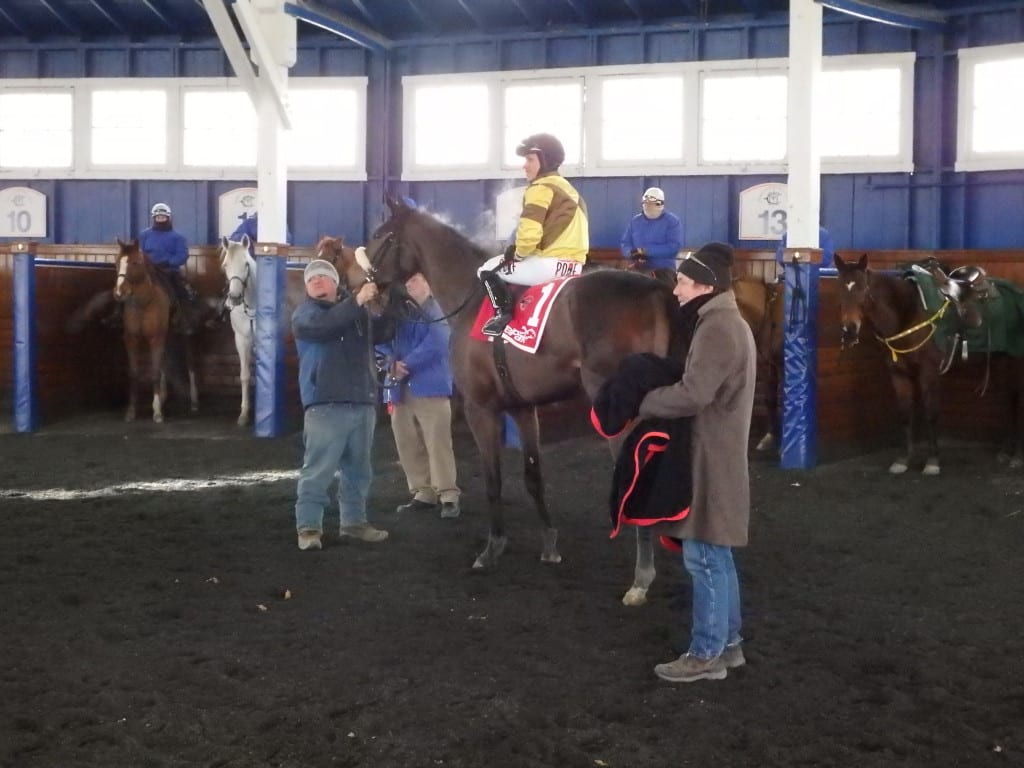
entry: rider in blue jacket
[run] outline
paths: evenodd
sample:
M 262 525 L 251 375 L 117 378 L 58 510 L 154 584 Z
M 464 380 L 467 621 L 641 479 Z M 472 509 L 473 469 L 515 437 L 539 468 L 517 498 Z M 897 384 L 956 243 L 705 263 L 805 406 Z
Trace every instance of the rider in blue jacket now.
M 676 215 L 664 209 L 665 197 L 663 190 L 657 187 L 650 187 L 644 193 L 642 199 L 642 212 L 632 218 L 621 239 L 621 250 L 623 258 L 632 261 L 638 269 L 651 272 L 662 269 L 672 270 L 674 279 L 677 255 L 682 248 L 683 234 L 681 221 Z

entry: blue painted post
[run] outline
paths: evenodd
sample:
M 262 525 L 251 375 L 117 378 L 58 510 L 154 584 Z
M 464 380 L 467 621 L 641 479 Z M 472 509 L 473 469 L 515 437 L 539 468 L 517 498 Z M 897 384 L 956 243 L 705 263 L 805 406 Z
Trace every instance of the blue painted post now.
M 287 246 L 268 243 L 256 243 L 257 278 L 258 282 L 254 333 L 255 385 L 254 412 L 254 429 L 256 437 L 275 437 L 283 434 L 285 426 L 285 351 L 286 330 L 288 319 L 285 315 Z
M 10 247 L 13 258 L 13 360 L 14 388 L 13 411 L 14 425 L 17 432 L 32 432 L 38 429 L 40 422 L 36 365 L 37 351 L 35 284 L 35 244 L 30 242 L 14 242 Z
M 822 252 L 818 249 L 787 248 L 783 254 L 785 289 L 784 298 L 783 408 L 781 447 L 781 466 L 785 469 L 811 469 L 817 464 L 816 441 L 817 411 L 816 385 L 817 365 L 817 333 L 819 270 Z

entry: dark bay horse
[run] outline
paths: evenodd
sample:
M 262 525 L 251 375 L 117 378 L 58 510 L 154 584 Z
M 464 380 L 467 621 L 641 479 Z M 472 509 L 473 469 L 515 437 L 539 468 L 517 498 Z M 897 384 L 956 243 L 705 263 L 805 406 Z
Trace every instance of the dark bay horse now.
M 868 320 L 876 337 L 887 349 L 886 355 L 890 377 L 896 395 L 900 421 L 905 435 L 905 451 L 888 467 L 891 474 L 905 474 L 914 458 L 915 445 L 914 418 L 918 411 L 923 419 L 928 449 L 922 474 L 937 475 L 941 469 L 937 441 L 937 426 L 940 402 L 940 378 L 944 354 L 933 341 L 939 316 L 924 309 L 915 283 L 896 275 L 869 270 L 866 253 L 855 263 L 847 262 L 836 253 L 835 262 L 838 275 L 843 348 L 857 344 L 863 321 Z
M 782 283 L 767 283 L 759 277 L 743 276 L 733 279 L 732 288 L 741 314 L 751 329 L 756 345 L 758 360 L 758 375 L 763 377 L 762 391 L 767 422 L 756 445 L 757 451 L 768 451 L 776 448 L 776 436 L 779 432 L 779 393 L 784 334 Z
M 126 242 L 118 238 L 117 276 L 113 292 L 115 300 L 123 302 L 123 336 L 129 364 L 129 402 L 125 415 L 125 421 L 133 421 L 136 416 L 138 391 L 143 380 L 148 380 L 153 385 L 153 420 L 158 423 L 163 422 L 163 404 L 166 399 L 166 351 L 172 304 L 169 289 L 157 275 L 157 270 L 141 250 L 137 239 Z M 198 395 L 192 350 L 187 338 L 183 344 L 189 380 L 190 409 L 193 414 L 198 411 Z M 148 353 L 143 367 L 143 345 Z
M 539 351 L 532 355 L 508 346 L 506 350 L 509 383 L 498 372 L 491 343 L 470 338 L 470 330 L 484 293 L 475 275 L 480 264 L 492 255 L 437 219 L 394 200 L 387 201 L 392 215 L 373 236 L 366 251 L 374 279 L 383 290 L 421 271 L 452 326 L 451 362 L 455 381 L 465 400 L 465 415 L 482 458 L 490 517 L 489 541 L 474 563 L 475 569 L 495 566 L 507 541 L 501 502 L 500 448 L 503 411 L 517 423 L 523 446 L 525 483 L 543 525 L 541 561 L 558 563 L 557 533 L 545 502 L 540 460 L 537 406 L 571 397 L 582 388 L 591 398 L 628 354 L 650 352 L 664 356 L 671 354 L 672 318 L 678 304 L 667 285 L 644 276 L 621 270 L 594 270 L 570 281 L 556 298 Z M 639 604 L 655 575 L 650 530 L 638 528 L 638 559 L 635 586 L 641 589 Z

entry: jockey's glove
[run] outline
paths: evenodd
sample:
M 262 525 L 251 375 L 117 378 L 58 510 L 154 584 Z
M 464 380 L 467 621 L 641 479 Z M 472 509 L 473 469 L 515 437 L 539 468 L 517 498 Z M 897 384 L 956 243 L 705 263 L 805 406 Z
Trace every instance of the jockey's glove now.
M 510 266 L 517 258 L 516 248 L 515 243 L 511 244 L 505 249 L 503 257 L 503 266 Z
M 635 248 L 630 252 L 630 256 L 633 261 L 639 264 L 645 264 L 647 260 L 646 252 L 641 248 Z

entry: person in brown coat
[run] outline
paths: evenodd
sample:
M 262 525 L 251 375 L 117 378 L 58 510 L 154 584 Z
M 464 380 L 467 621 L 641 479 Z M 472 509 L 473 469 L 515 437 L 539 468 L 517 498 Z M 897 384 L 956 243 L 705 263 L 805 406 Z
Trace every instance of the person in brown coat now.
M 679 331 L 690 339 L 684 374 L 678 383 L 650 391 L 641 403 L 638 416 L 652 418 L 693 417 L 691 461 L 693 494 L 689 515 L 661 532 L 683 540 L 683 563 L 692 580 L 692 625 L 689 651 L 672 662 L 655 666 L 655 673 L 664 680 L 679 682 L 725 678 L 728 669 L 743 665 L 739 587 L 731 548 L 747 545 L 750 501 L 747 449 L 755 386 L 756 351 L 751 331 L 740 315 L 731 287 L 733 250 L 729 244 L 710 242 L 680 262 L 674 294 L 680 302 Z

